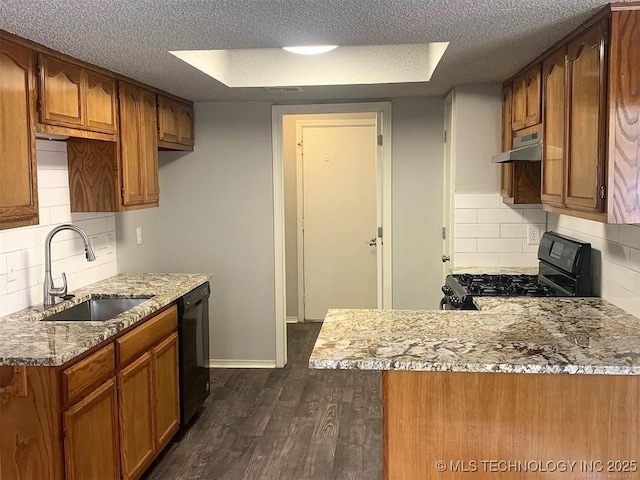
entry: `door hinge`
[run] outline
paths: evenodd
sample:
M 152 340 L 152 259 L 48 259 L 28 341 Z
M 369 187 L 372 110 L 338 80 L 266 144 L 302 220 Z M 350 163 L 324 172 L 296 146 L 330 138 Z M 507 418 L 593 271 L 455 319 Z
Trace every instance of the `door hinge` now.
M 302 218 L 301 221 L 301 230 L 304 231 L 304 218 Z
M 42 102 L 43 101 L 39 100 L 35 103 L 37 103 L 37 108 L 38 112 L 41 112 L 42 110 Z
M 445 130 L 443 130 L 443 143 L 447 143 L 447 131 Z
M 37 76 L 41 76 L 42 74 L 42 67 L 39 63 L 36 68 Z
M 382 146 L 383 144 L 383 135 L 381 134 L 380 133 L 377 137 L 377 144 L 378 146 Z
M 605 198 L 605 193 L 606 193 L 604 184 L 603 186 L 600 186 L 600 198 L 603 199 Z
M 123 187 L 121 187 L 121 195 L 124 199 L 125 195 L 125 188 Z
M 442 227 L 442 239 L 445 240 L 446 238 L 446 227 Z

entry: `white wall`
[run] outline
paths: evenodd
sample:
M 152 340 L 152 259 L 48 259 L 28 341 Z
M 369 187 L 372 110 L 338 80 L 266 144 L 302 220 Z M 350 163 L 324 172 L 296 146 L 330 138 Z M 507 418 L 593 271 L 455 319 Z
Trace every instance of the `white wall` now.
M 595 295 L 600 296 L 632 314 L 640 318 L 640 226 L 630 225 L 609 225 L 563 215 L 548 214 L 548 229 L 590 243 L 592 247 L 593 282 L 593 290 Z
M 455 87 L 453 94 L 453 131 L 451 137 L 455 159 L 454 232 L 454 250 L 452 261 L 454 267 L 537 267 L 537 245 L 527 245 L 527 226 L 537 225 L 541 234 L 545 231 L 546 214 L 540 205 L 507 205 L 503 203 L 500 194 L 500 166 L 491 162 L 491 157 L 501 150 L 501 127 L 502 87 L 498 84 L 466 85 Z
M 487 84 L 483 85 L 468 85 L 456 86 L 454 90 L 453 114 L 455 169 L 455 193 L 489 193 L 500 192 L 499 165 L 491 163 L 491 157 L 500 151 L 502 96 L 502 87 L 498 84 Z
M 70 207 L 66 143 L 37 140 L 37 169 L 40 225 L 0 231 L 0 317 L 43 302 L 44 257 L 44 239 L 54 226 L 64 223 L 73 223 L 83 229 L 92 239 L 97 261 L 86 262 L 83 243 L 75 233 L 67 231 L 58 233 L 52 241 L 52 270 L 56 285 L 61 286 L 61 273 L 66 271 L 69 294 L 78 288 L 117 274 L 115 223 L 114 214 L 71 214 Z M 8 268 L 15 263 L 17 267 L 15 280 L 9 280 Z M 107 250 L 107 235 L 113 248 Z
M 271 361 L 275 359 L 274 263 L 271 131 L 270 125 L 271 109 L 270 103 L 245 102 L 241 103 L 197 103 L 195 114 L 195 152 L 187 154 L 161 152 L 160 157 L 160 208 L 117 214 L 119 270 L 123 272 L 162 271 L 213 273 L 210 307 L 211 321 L 211 354 L 213 359 Z M 143 228 L 143 245 L 136 246 L 135 229 L 138 225 Z
M 264 362 L 275 360 L 275 340 L 271 112 L 271 104 L 254 102 L 196 103 L 196 150 L 191 154 L 160 153 L 160 208 L 116 215 L 119 271 L 205 271 L 213 273 L 211 312 L 211 352 L 214 359 Z M 443 145 L 441 135 L 443 120 L 442 99 L 417 98 L 392 101 L 393 130 L 394 308 L 436 308 L 440 297 L 440 230 Z M 135 245 L 135 226 L 143 227 L 143 245 Z
M 442 216 L 444 146 L 442 136 L 444 121 L 443 101 L 439 98 L 407 98 L 392 101 L 393 211 L 393 307 L 397 309 L 438 309 L 442 285 L 441 268 L 442 242 L 441 238 Z

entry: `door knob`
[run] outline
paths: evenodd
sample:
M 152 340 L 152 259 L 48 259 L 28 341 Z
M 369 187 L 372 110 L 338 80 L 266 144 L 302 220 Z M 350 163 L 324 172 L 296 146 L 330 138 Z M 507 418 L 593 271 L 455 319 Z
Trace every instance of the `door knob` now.
M 368 244 L 370 246 L 375 246 L 377 245 L 377 241 L 375 236 L 368 240 L 364 241 L 364 243 Z
M 443 255 L 441 258 L 443 263 L 450 261 L 450 256 L 447 255 Z

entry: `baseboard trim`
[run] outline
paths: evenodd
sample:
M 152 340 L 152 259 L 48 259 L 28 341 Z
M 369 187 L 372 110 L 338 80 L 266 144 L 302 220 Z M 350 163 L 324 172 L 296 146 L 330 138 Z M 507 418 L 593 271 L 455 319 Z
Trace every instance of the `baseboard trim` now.
M 289 323 L 298 323 L 298 317 L 296 316 L 287 316 L 286 318 L 286 322 Z
M 209 368 L 241 368 L 252 369 L 258 368 L 267 369 L 276 367 L 276 362 L 273 360 L 250 360 L 228 359 L 209 359 Z

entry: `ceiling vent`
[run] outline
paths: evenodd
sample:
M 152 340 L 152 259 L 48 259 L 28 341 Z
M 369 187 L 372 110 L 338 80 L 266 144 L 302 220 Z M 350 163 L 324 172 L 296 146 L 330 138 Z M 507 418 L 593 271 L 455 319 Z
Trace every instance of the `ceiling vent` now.
M 265 87 L 264 90 L 269 93 L 274 94 L 281 94 L 286 95 L 296 93 L 302 93 L 304 88 L 300 87 Z

